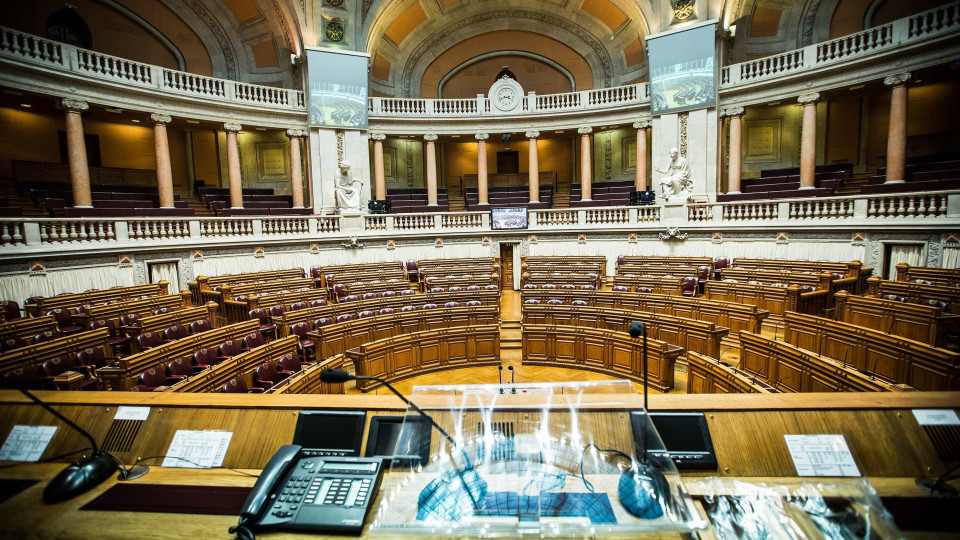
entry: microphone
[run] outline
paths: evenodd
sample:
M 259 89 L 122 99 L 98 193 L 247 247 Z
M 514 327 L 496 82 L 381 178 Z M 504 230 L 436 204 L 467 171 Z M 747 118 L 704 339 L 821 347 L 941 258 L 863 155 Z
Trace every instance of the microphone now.
M 514 382 L 514 370 L 513 366 L 508 366 L 508 370 L 510 371 L 511 377 L 511 386 L 512 384 L 511 394 L 516 394 L 517 392 Z
M 450 502 L 449 498 L 458 496 L 451 486 L 449 471 L 431 481 L 421 492 L 418 502 L 418 519 L 423 519 L 422 512 L 447 512 L 449 520 L 459 519 L 463 513 L 459 505 Z M 341 383 L 351 380 L 374 380 L 382 384 L 422 417 L 448 441 L 454 449 L 459 447 L 451 435 L 415 404 L 402 395 L 390 382 L 379 377 L 371 376 L 355 375 L 343 370 L 327 368 L 321 371 L 320 378 L 323 383 Z M 480 503 L 486 498 L 487 483 L 474 468 L 466 451 L 459 448 L 466 464 L 464 471 L 453 461 L 453 471 L 460 481 L 470 501 L 473 511 L 480 509 Z
M 498 384 L 500 388 L 499 387 L 499 392 L 500 394 L 504 394 L 504 389 L 502 386 L 502 372 L 503 368 L 502 364 L 498 366 L 498 376 L 499 382 Z
M 877 357 L 870 372 L 871 378 L 871 380 L 876 380 L 876 372 L 875 372 L 878 362 L 880 358 L 878 357 Z
M 783 377 L 779 380 L 778 381 L 774 387 L 775 392 L 777 390 L 778 390 L 780 384 L 784 381 L 790 378 L 789 376 L 784 376 L 786 377 Z
M 721 350 L 718 356 L 717 361 L 718 364 L 724 364 L 726 363 L 722 362 L 722 357 L 725 352 L 729 351 L 732 347 L 733 346 L 729 346 Z M 728 365 L 730 364 L 725 364 Z
M 92 455 L 68 466 L 50 481 L 44 490 L 42 499 L 45 503 L 50 504 L 68 500 L 87 491 L 100 484 L 112 475 L 119 467 L 119 461 L 111 455 L 100 450 L 94 438 L 82 428 L 22 387 L 16 387 L 20 392 L 88 439 L 93 449 Z

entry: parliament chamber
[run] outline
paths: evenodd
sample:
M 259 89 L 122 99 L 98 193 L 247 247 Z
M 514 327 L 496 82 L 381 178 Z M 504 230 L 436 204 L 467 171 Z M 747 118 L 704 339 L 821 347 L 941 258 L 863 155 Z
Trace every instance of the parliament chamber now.
M 572 2 L 385 0 L 149 0 L 39 2 L 6 6 L 0 29 L 0 308 L 0 536 L 14 538 L 300 538 L 303 534 L 426 537 L 955 538 L 960 526 L 960 113 L 960 3 L 947 1 L 839 0 L 587 0 Z

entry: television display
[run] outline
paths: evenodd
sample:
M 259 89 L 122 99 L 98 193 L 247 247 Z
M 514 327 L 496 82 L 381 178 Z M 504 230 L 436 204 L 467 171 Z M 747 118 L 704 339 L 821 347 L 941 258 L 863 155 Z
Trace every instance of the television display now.
M 526 207 L 510 207 L 508 208 L 495 208 L 491 209 L 491 229 L 496 230 L 528 229 L 528 211 Z
M 314 127 L 349 128 L 366 129 L 368 125 L 367 109 L 368 105 L 368 54 L 348 51 L 307 47 L 306 52 L 307 58 L 309 125 Z
M 716 20 L 701 25 L 682 30 L 648 37 L 651 104 L 651 114 L 656 115 L 712 107 L 716 105 L 716 75 L 715 50 Z
M 293 443 L 307 448 L 330 452 L 337 455 L 358 456 L 360 450 L 366 414 L 365 411 L 351 411 L 307 410 L 300 412 L 295 429 Z

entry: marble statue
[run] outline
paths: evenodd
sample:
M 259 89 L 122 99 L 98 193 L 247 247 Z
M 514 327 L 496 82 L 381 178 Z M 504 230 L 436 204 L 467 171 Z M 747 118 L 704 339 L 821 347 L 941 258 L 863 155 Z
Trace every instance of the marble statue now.
M 355 177 L 351 177 L 349 170 L 351 165 L 345 160 L 339 162 L 340 173 L 335 185 L 335 190 L 336 206 L 339 211 L 349 211 L 356 212 L 360 211 L 360 204 L 362 184 L 362 179 Z
M 677 148 L 671 148 L 669 153 L 671 160 L 664 170 L 654 167 L 656 171 L 664 175 L 659 182 L 662 192 L 661 196 L 664 201 L 677 200 L 686 200 L 691 194 L 693 186 L 690 177 L 690 169 L 689 162 L 686 158 L 679 156 Z

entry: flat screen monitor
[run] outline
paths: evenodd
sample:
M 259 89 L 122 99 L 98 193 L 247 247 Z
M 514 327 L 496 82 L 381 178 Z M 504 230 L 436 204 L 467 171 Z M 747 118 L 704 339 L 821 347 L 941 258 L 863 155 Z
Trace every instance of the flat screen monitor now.
M 305 448 L 315 449 L 337 456 L 359 456 L 366 415 L 365 411 L 339 411 L 315 410 L 313 411 L 303 411 L 299 414 L 295 430 L 293 444 L 299 445 Z
M 704 414 L 699 412 L 651 412 L 650 416 L 663 443 L 659 444 L 652 431 L 647 431 L 647 451 L 655 457 L 670 456 L 678 469 L 704 469 L 713 470 L 717 468 L 717 462 L 712 441 Z M 642 456 L 643 448 L 644 427 L 648 425 L 644 411 L 632 411 L 631 420 L 638 458 Z
M 308 79 L 307 83 L 308 115 L 309 125 L 314 127 L 366 129 L 368 125 L 368 70 L 369 54 L 352 51 L 308 47 L 306 51 Z
M 372 417 L 368 433 L 365 457 L 383 457 L 385 462 L 409 466 L 425 465 L 429 460 L 431 436 L 431 426 L 424 418 L 417 416 L 401 416 L 379 415 Z
M 491 209 L 491 226 L 493 230 L 503 230 L 528 229 L 528 212 L 526 207 L 509 207 L 507 208 L 495 208 Z
M 716 21 L 709 21 L 704 24 L 681 30 L 667 32 L 646 38 L 649 52 L 650 89 L 651 99 L 651 114 L 658 115 L 711 107 L 716 106 L 716 65 L 715 61 L 716 41 Z

